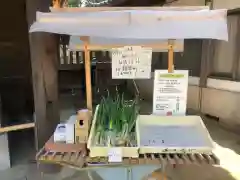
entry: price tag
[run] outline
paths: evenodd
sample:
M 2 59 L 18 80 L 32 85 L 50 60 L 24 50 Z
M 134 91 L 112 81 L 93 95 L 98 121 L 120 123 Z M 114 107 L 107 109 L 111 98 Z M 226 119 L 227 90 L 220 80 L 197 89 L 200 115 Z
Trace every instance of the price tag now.
M 114 163 L 118 162 L 122 162 L 122 149 L 120 148 L 110 148 L 108 152 L 108 161 L 111 162 L 116 162 Z

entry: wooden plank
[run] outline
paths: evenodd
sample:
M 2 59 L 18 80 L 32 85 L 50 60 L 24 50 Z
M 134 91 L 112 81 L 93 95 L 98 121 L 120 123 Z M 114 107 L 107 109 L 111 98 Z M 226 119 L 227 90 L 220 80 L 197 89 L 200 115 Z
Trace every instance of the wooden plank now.
M 63 154 L 61 153 L 59 154 L 58 152 L 55 156 L 54 161 L 59 162 L 61 162 L 63 158 Z
M 166 157 L 169 163 L 169 164 L 173 165 L 177 164 L 176 161 L 172 156 L 173 155 L 167 154 L 166 153 Z
M 95 51 L 104 51 L 111 50 L 113 48 L 119 48 L 126 45 L 129 46 L 136 46 L 136 44 L 93 44 L 89 43 L 88 48 L 88 50 Z M 149 47 L 153 49 L 154 50 L 159 51 L 163 51 L 163 50 L 167 51 L 168 49 L 168 44 L 164 42 L 162 43 L 153 43 L 139 44 L 139 46 L 145 47 Z M 178 42 L 175 42 L 177 43 L 173 45 L 174 51 L 183 51 L 183 44 Z M 84 50 L 84 45 L 76 45 L 75 49 L 80 50 Z
M 85 160 L 85 156 L 82 154 L 80 154 L 76 162 L 76 165 L 79 167 L 83 167 L 86 161 Z
M 54 152 L 50 154 L 49 153 L 48 158 L 49 160 L 54 161 L 57 153 L 55 152 Z
M 173 44 L 173 40 L 169 40 L 168 43 L 168 73 L 173 73 L 174 68 L 173 57 L 174 59 L 173 54 L 174 54 L 173 47 L 174 49 Z
M 45 143 L 53 133 L 56 126 L 59 122 L 58 101 L 58 86 L 57 88 L 58 78 L 57 80 L 58 73 L 57 69 L 58 65 L 58 44 L 56 36 L 46 33 L 42 33 L 33 33 L 29 35 L 29 39 L 32 69 L 33 90 L 34 94 L 35 116 L 35 127 L 36 149 L 38 150 L 43 147 Z M 43 1 L 39 0 L 27 0 L 26 5 L 28 26 L 30 27 L 36 18 L 36 11 L 47 12 L 51 3 L 50 0 Z
M 61 6 L 60 0 L 52 0 L 53 7 L 56 8 L 60 8 Z
M 63 159 L 64 162 L 69 162 L 71 157 L 71 153 L 65 153 Z
M 181 164 L 180 165 L 184 164 L 183 160 L 176 154 L 173 154 L 173 158 L 176 160 L 177 164 Z
M 167 164 L 167 160 L 165 156 L 166 155 L 159 154 L 159 156 L 161 163 L 166 165 Z
M 215 161 L 213 162 L 218 165 L 220 164 L 220 160 L 218 158 L 215 154 L 213 154 L 209 156 Z
M 40 159 L 40 158 L 44 152 L 45 150 L 43 146 L 37 153 L 35 157 L 36 160 Z
M 187 156 L 184 154 L 181 155 L 181 156 L 186 164 L 191 164 L 193 163 L 189 160 L 188 156 Z
M 197 159 L 200 164 L 206 164 L 206 160 L 203 156 L 202 154 L 195 154 L 196 159 Z
M 199 164 L 194 154 L 187 154 L 187 155 L 189 159 L 192 163 L 193 164 L 199 165 L 197 164 Z
M 206 154 L 203 154 L 202 157 L 203 157 L 205 162 L 211 165 L 215 163 L 214 162 L 210 156 Z
M 35 123 L 28 123 L 24 124 L 16 125 L 5 127 L 0 128 L 0 133 L 8 132 L 13 131 L 22 130 L 23 129 L 27 129 L 35 127 Z
M 87 37 L 81 37 L 81 39 L 84 43 L 84 47 L 85 61 L 85 68 L 86 84 L 86 95 L 87 103 L 87 107 L 91 112 L 92 110 L 92 93 L 91 76 L 91 66 L 90 55 L 90 51 L 88 49 L 89 42 L 89 38 Z
M 155 164 L 160 164 L 160 160 L 158 154 L 151 154 L 152 163 Z
M 150 154 L 144 154 L 144 157 L 146 164 L 151 164 L 151 158 L 150 160 L 151 156 Z
M 139 164 L 145 164 L 146 162 L 144 158 L 144 156 L 145 155 L 141 154 L 139 156 Z
M 46 160 L 48 159 L 48 156 L 49 152 L 47 151 L 46 150 L 42 156 L 43 159 Z
M 123 158 L 123 164 L 125 165 L 129 165 L 130 163 L 130 162 L 129 158 Z
M 70 162 L 72 163 L 76 162 L 77 159 L 79 155 L 79 152 L 73 152 L 70 157 Z

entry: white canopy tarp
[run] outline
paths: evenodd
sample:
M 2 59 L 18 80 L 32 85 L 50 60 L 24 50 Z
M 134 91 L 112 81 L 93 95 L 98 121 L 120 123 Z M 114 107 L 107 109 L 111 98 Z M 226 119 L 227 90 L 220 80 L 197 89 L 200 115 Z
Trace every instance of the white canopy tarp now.
M 53 12 L 88 12 L 111 11 L 115 11 L 132 10 L 143 10 L 162 11 L 189 11 L 206 10 L 210 10 L 210 7 L 208 6 L 150 6 L 130 7 L 112 7 L 106 6 L 108 7 L 102 6 L 100 7 L 80 7 L 82 8 L 77 7 L 73 8 L 75 7 L 68 8 L 66 7 L 60 8 L 50 7 L 50 11 Z
M 88 12 L 53 12 L 45 13 L 37 12 L 37 21 L 30 27 L 30 32 L 46 32 L 62 34 L 67 34 L 77 36 L 84 36 L 108 38 L 153 40 L 170 39 L 211 39 L 228 40 L 227 18 L 226 20 L 227 10 L 210 10 L 188 11 L 173 11 L 139 10 L 126 10 L 124 11 L 110 11 Z

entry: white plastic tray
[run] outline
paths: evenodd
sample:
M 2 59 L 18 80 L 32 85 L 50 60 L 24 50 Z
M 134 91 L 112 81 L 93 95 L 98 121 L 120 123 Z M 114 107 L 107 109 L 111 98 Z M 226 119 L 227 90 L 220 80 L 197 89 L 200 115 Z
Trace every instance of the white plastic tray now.
M 154 153 L 203 153 L 210 154 L 213 149 L 213 142 L 200 116 L 166 116 L 144 115 L 140 115 L 137 120 L 136 126 L 137 138 L 138 146 L 140 147 L 139 154 Z

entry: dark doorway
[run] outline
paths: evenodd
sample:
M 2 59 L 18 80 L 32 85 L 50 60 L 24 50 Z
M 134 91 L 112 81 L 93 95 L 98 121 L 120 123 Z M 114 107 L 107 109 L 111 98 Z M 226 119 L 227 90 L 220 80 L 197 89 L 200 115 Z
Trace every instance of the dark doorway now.
M 25 0 L 19 0 L 15 2 L 9 1 L 5 1 L 1 2 L 0 11 L 0 21 L 2 25 L 0 31 L 0 93 L 1 99 L 2 117 L 1 126 L 7 126 L 15 124 L 20 124 L 34 120 L 33 119 L 33 111 L 34 107 L 33 102 L 33 97 L 31 81 L 31 68 L 29 51 L 28 32 L 28 28 L 26 18 L 26 9 Z M 22 151 L 21 148 L 24 147 L 27 151 L 29 146 L 34 147 L 34 143 L 33 138 L 28 137 L 34 137 L 33 131 L 27 132 L 28 136 L 25 132 L 18 131 L 20 132 L 9 132 L 8 134 L 10 153 L 14 158 L 17 153 L 20 158 L 21 154 L 20 151 Z M 25 141 L 27 142 L 31 141 L 30 146 L 23 145 Z

